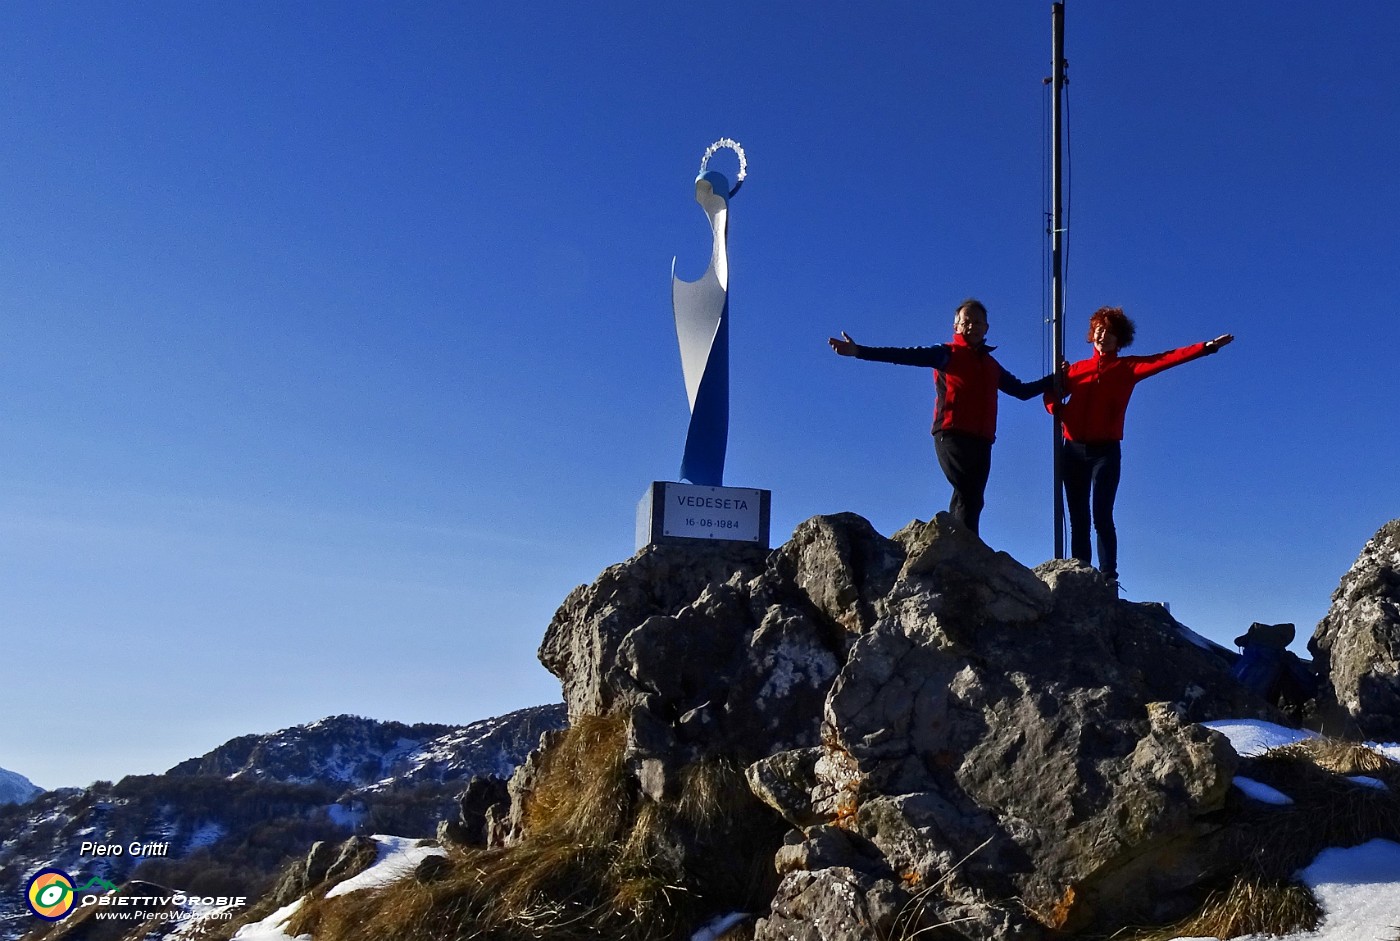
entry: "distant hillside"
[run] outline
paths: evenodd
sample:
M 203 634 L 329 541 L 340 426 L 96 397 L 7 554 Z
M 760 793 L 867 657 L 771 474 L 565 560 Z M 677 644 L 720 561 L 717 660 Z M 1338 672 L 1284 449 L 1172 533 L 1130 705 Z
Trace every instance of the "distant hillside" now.
M 382 831 L 432 837 L 440 820 L 457 816 L 456 798 L 473 775 L 509 775 L 537 743 L 542 732 L 565 725 L 564 705 L 532 708 L 462 726 L 381 722 L 353 716 L 338 716 L 268 734 L 243 736 L 159 775 L 130 776 L 118 781 L 42 793 L 27 804 L 0 807 L 0 941 L 11 941 L 35 926 L 22 898 L 25 881 L 42 867 L 57 867 L 85 880 L 96 876 L 119 884 L 134 877 L 196 893 L 257 895 L 267 889 L 279 868 L 320 840 L 341 841 L 350 833 Z M 127 850 L 131 844 L 158 844 L 166 855 L 135 858 Z M 101 857 L 83 850 L 83 842 L 124 847 L 121 854 Z
M 315 784 L 373 791 L 412 782 L 446 783 L 488 773 L 506 777 L 535 744 L 542 732 L 564 725 L 563 705 L 531 708 L 461 726 L 383 722 L 351 715 L 340 715 L 266 734 L 240 736 L 197 758 L 183 762 L 166 772 L 172 776 L 205 776 L 272 781 L 290 784 Z
M 24 803 L 41 793 L 43 789 L 36 786 L 25 777 L 17 773 L 0 768 L 0 805 Z

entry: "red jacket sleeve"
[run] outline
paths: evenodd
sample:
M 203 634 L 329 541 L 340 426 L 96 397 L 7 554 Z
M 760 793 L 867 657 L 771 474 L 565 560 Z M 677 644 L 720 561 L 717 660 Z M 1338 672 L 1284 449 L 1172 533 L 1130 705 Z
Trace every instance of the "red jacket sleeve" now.
M 1148 356 L 1131 357 L 1132 369 L 1135 380 L 1141 380 L 1170 368 L 1199 358 L 1210 353 L 1204 342 Z

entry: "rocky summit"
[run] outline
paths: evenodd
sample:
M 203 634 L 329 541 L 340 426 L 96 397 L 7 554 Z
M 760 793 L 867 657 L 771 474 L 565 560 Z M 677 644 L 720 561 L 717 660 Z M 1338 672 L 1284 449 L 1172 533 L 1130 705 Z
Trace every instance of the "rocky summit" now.
M 1240 639 L 1243 657 L 1195 635 L 1159 604 L 1122 601 L 1096 571 L 1068 560 L 1028 568 L 943 514 L 885 537 L 856 514 L 808 519 L 775 551 L 710 544 L 649 546 L 568 595 L 548 626 L 538 655 L 562 683 L 568 726 L 551 710 L 518 727 L 540 744 L 511 774 L 452 757 L 462 731 L 419 743 L 436 728 L 377 726 L 341 717 L 300 729 L 236 740 L 163 776 L 162 787 L 200 785 L 199 822 L 243 799 L 257 814 L 273 784 L 284 799 L 325 806 L 343 789 L 370 805 L 425 777 L 458 795 L 434 842 L 405 855 L 396 881 L 356 878 L 406 839 L 367 835 L 409 819 L 388 804 L 348 842 L 320 836 L 238 920 L 200 927 L 205 939 L 581 941 L 862 941 L 1217 937 L 1262 936 L 1317 928 L 1322 906 L 1297 876 L 1323 849 L 1400 839 L 1400 765 L 1357 740 L 1400 733 L 1400 520 L 1381 528 L 1346 575 L 1312 641 L 1315 666 L 1283 651 L 1294 626 L 1254 624 Z M 1208 722 L 1302 717 L 1354 741 L 1316 737 L 1242 756 Z M 98 797 L 164 813 L 166 790 L 142 803 L 130 779 Z M 203 875 L 188 868 L 140 870 L 169 884 Z M 31 941 L 87 937 L 62 927 Z M 53 814 L 29 821 L 38 833 Z
M 570 595 L 548 628 L 540 658 L 560 679 L 573 716 L 612 714 L 626 720 L 626 763 L 646 801 L 674 800 L 690 765 L 716 753 L 744 763 L 751 790 L 792 828 L 771 862 L 781 880 L 754 936 L 760 939 L 885 938 L 916 896 L 923 922 L 954 926 L 959 936 L 979 938 L 1040 937 L 1048 930 L 1102 928 L 1183 911 L 1208 866 L 1193 854 L 1201 833 L 1224 804 L 1239 760 L 1224 737 L 1196 723 L 1224 717 L 1278 717 L 1271 707 L 1231 678 L 1231 655 L 1185 630 L 1162 605 L 1122 602 L 1096 572 L 1073 562 L 1051 562 L 1033 570 L 992 549 L 946 514 L 884 537 L 857 515 L 811 518 L 774 553 L 652 545 Z

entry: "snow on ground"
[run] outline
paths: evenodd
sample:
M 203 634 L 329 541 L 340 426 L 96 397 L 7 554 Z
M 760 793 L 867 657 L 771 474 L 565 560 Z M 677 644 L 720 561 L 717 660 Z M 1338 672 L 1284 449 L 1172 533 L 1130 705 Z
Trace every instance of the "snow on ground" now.
M 349 808 L 337 803 L 327 806 L 327 813 L 333 823 L 352 832 L 357 830 L 364 818 L 368 816 L 368 812 L 360 805 Z
M 1223 653 L 1232 658 L 1238 658 L 1239 654 L 1233 650 L 1208 639 L 1185 626 L 1178 624 L 1178 631 L 1187 641 L 1200 648 L 1215 653 Z
M 1319 941 L 1367 941 L 1400 937 L 1400 844 L 1384 840 L 1374 840 L 1351 849 L 1331 849 L 1323 851 L 1301 875 L 1314 892 L 1327 914 L 1315 938 Z
M 1243 941 L 1316 941 L 1400 941 L 1400 844 L 1384 840 L 1374 840 L 1356 847 L 1324 849 L 1298 877 L 1310 887 L 1325 912 L 1322 922 L 1316 932 L 1301 932 L 1283 936 L 1252 935 L 1238 941 Z M 1226 735 L 1239 755 L 1251 757 L 1313 737 L 1314 733 L 1256 720 L 1222 720 L 1202 724 Z M 1233 784 L 1253 799 L 1279 803 L 1274 794 L 1291 803 L 1285 795 L 1252 779 L 1236 777 Z M 1366 743 L 1371 748 L 1393 760 L 1400 760 L 1400 743 Z M 1361 786 L 1384 787 L 1381 781 L 1365 776 L 1352 776 L 1350 780 Z M 1177 941 L 1215 941 L 1211 939 L 1177 939 Z
M 228 905 L 208 905 L 201 903 L 193 903 L 183 906 L 189 917 L 180 919 L 166 937 L 164 941 L 179 941 L 179 939 L 198 939 L 205 936 L 206 931 L 216 928 L 228 918 L 238 917 L 238 907 Z
M 1328 849 L 1319 854 L 1311 865 L 1300 872 L 1300 878 L 1311 888 L 1326 914 L 1317 931 L 1278 935 L 1249 935 L 1236 941 L 1392 941 L 1400 936 L 1400 844 L 1382 840 L 1373 841 L 1347 849 Z M 1215 939 L 1180 938 L 1175 941 L 1211 941 Z
M 419 840 L 392 836 L 374 835 L 378 852 L 377 860 L 362 873 L 338 884 L 325 894 L 327 899 L 366 889 L 375 889 L 410 877 L 421 860 L 432 855 L 447 855 L 440 848 L 416 846 Z M 233 937 L 233 941 L 311 941 L 311 935 L 304 935 L 294 938 L 285 933 L 284 928 L 302 904 L 300 899 L 272 914 L 262 921 L 242 927 Z
M 1248 797 L 1261 802 L 1277 805 L 1286 805 L 1294 803 L 1292 798 L 1272 787 L 1256 780 L 1241 776 L 1236 776 L 1232 783 Z
M 232 941 L 308 941 L 309 935 L 299 936 L 296 940 L 281 930 L 300 908 L 303 901 L 299 899 L 273 913 L 261 921 L 243 926 L 234 935 Z
M 1360 786 L 1381 790 L 1389 790 L 1388 786 L 1382 781 L 1370 776 L 1364 775 L 1353 775 L 1346 779 Z
M 1314 732 L 1289 728 L 1260 720 L 1240 719 L 1207 722 L 1202 725 L 1226 735 L 1236 752 L 1242 757 L 1255 757 L 1269 750 L 1286 746 L 1317 736 Z
M 199 848 L 211 845 L 223 837 L 226 832 L 226 827 L 216 822 L 207 822 L 202 824 L 190 835 L 186 848 L 186 852 L 191 852 Z
M 376 835 L 372 838 L 378 843 L 378 856 L 374 864 L 361 873 L 336 885 L 325 894 L 328 899 L 366 889 L 378 888 L 410 877 L 421 861 L 428 856 L 446 856 L 442 848 L 417 846 L 418 840 L 392 836 Z

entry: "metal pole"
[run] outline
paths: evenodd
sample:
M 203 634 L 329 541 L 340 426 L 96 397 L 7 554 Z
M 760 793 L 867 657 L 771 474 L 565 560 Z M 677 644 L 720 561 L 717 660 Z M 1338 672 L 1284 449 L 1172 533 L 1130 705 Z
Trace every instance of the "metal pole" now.
M 1065 81 L 1064 38 L 1064 2 L 1052 3 L 1053 43 L 1052 98 L 1051 119 L 1052 151 L 1051 160 L 1052 194 L 1051 226 L 1052 371 L 1057 371 L 1065 356 L 1063 315 L 1065 303 L 1063 272 L 1062 169 L 1062 121 L 1061 106 Z M 1061 495 L 1063 475 L 1061 461 L 1062 424 L 1058 414 L 1053 421 L 1053 489 L 1055 558 L 1065 558 L 1064 531 L 1064 509 Z

